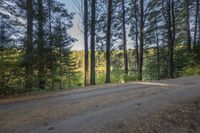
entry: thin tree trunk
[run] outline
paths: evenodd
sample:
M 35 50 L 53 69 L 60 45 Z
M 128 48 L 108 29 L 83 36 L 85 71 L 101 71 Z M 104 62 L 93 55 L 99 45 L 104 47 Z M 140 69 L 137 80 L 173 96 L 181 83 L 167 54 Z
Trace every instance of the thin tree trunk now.
M 88 84 L 88 77 L 89 79 L 88 74 L 88 0 L 84 0 L 84 41 L 85 55 L 85 62 L 83 63 L 85 63 L 84 67 L 85 65 L 84 74 L 85 74 L 84 81 L 85 86 L 89 85 Z
M 32 0 L 28 0 L 26 1 L 27 15 L 27 39 L 25 53 L 25 63 L 26 61 L 25 68 L 25 85 L 26 89 L 28 89 L 29 93 L 32 89 L 33 85 L 33 9 Z
M 175 39 L 176 33 L 176 29 L 175 14 L 175 5 L 174 0 L 172 0 L 172 40 L 173 38 L 172 42 L 171 53 L 171 57 L 170 55 L 171 61 L 170 60 L 171 64 L 170 62 L 171 66 L 170 64 L 171 68 L 171 72 L 170 70 L 171 75 L 170 73 L 172 79 L 173 77 L 174 79 L 174 51 L 175 41 L 176 37 Z
M 91 12 L 92 10 L 91 21 L 91 43 L 90 41 L 91 45 L 91 65 L 90 70 L 91 68 L 90 73 L 90 83 L 91 85 L 95 85 L 95 26 L 96 20 L 95 22 L 96 14 L 96 0 L 92 0 L 92 5 L 91 5 L 92 7 Z
M 52 27 L 51 16 L 52 0 L 48 0 L 49 16 L 48 15 L 49 19 L 49 39 L 50 53 L 50 59 L 51 73 L 51 86 L 53 90 L 54 88 L 54 76 L 55 78 L 54 71 L 54 66 L 53 53 L 52 38 Z
M 187 49 L 189 54 L 191 54 L 191 40 L 190 27 L 190 17 L 189 4 L 189 0 L 185 0 L 186 15 L 186 23 L 187 37 Z
M 44 24 L 44 18 L 43 14 L 44 16 L 43 7 L 43 0 L 37 0 L 38 4 L 38 54 L 39 58 L 38 56 L 39 62 L 38 66 L 39 68 L 38 76 L 39 78 L 39 87 L 40 89 L 44 89 L 45 87 L 45 76 L 44 65 L 45 61 L 44 52 L 44 37 L 43 39 L 44 32 L 43 28 Z
M 197 0 L 196 7 L 196 11 L 195 20 L 195 24 L 194 37 L 194 42 L 193 47 L 194 45 L 194 51 L 196 48 L 196 44 L 197 34 L 198 20 L 199 6 L 199 0 Z
M 157 52 L 157 80 L 160 80 L 160 51 L 159 40 L 158 29 L 157 22 L 157 18 L 155 15 L 155 20 L 156 30 L 155 28 L 156 32 L 155 30 L 156 34 L 156 45 L 157 47 L 156 46 Z
M 104 82 L 109 83 L 110 83 L 110 57 L 111 59 L 110 55 L 110 51 L 111 37 L 111 25 L 112 19 L 111 21 L 112 17 L 112 0 L 109 0 L 108 2 L 108 6 L 107 21 L 107 28 L 106 43 L 107 41 L 106 46 L 106 81 Z
M 135 25 L 136 33 L 135 37 L 136 43 L 136 50 L 135 48 L 136 52 L 136 60 L 137 70 L 139 74 L 139 68 L 138 70 L 139 66 L 139 58 L 138 45 L 138 23 L 137 10 L 137 0 L 135 0 L 135 7 L 134 5 L 135 9 L 135 22 L 136 20 Z
M 1 59 L 0 70 L 1 68 L 0 72 L 1 76 L 0 74 L 0 87 L 4 88 L 5 80 L 5 75 L 4 70 L 5 72 L 4 67 L 4 53 L 3 46 L 1 50 L 0 48 L 1 54 Z
M 122 0 L 122 6 L 123 14 L 122 12 L 123 20 L 123 43 L 124 57 L 124 67 L 125 75 L 128 76 L 128 62 L 127 47 L 126 32 L 126 27 L 125 12 L 125 4 L 124 0 Z
M 59 55 L 60 59 L 59 64 L 59 74 L 61 78 L 62 76 L 62 47 L 60 43 L 59 51 Z M 60 89 L 62 89 L 62 81 L 60 77 L 59 88 Z
M 142 0 L 140 0 L 140 48 L 139 63 L 139 67 L 138 80 L 142 80 L 142 75 L 143 61 L 143 54 L 144 40 L 144 1 Z
M 200 56 L 200 10 L 198 13 L 198 22 L 199 28 L 198 37 L 197 50 L 198 48 L 197 53 L 197 57 L 199 60 Z
M 1 18 L 0 33 L 0 47 L 1 57 L 0 72 L 0 87 L 4 88 L 5 81 L 4 74 L 5 76 L 4 70 L 5 72 L 4 67 L 4 53 L 3 38 L 4 34 L 3 27 L 3 23 L 2 16 L 0 16 Z

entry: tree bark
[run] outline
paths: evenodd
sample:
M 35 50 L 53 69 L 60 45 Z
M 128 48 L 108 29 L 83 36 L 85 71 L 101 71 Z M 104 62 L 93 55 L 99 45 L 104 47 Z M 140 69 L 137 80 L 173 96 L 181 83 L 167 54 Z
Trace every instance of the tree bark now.
M 48 10 L 49 14 L 48 12 L 49 17 L 48 15 L 49 19 L 49 39 L 50 53 L 50 61 L 51 75 L 51 88 L 54 89 L 54 79 L 55 75 L 53 74 L 55 73 L 54 70 L 55 72 L 54 66 L 53 53 L 52 38 L 52 24 L 51 19 L 52 15 L 51 17 L 52 8 L 51 10 L 52 6 L 52 0 L 48 0 Z
M 168 77 L 169 79 L 173 78 L 173 49 L 174 45 L 175 33 L 175 21 L 173 8 L 174 8 L 173 0 L 171 1 L 172 0 L 168 0 L 167 3 L 167 32 L 168 48 Z
M 157 80 L 160 80 L 160 52 L 159 39 L 158 29 L 157 22 L 158 24 L 157 19 L 157 18 L 155 15 L 155 21 L 156 29 L 155 30 L 156 42 L 157 56 Z
M 110 77 L 110 57 L 111 59 L 110 55 L 110 51 L 111 39 L 111 31 L 112 15 L 112 0 L 109 0 L 108 2 L 108 6 L 107 21 L 107 27 L 106 42 L 106 81 L 104 82 L 109 83 L 111 82 Z
M 1 57 L 0 72 L 0 87 L 3 88 L 4 88 L 5 80 L 5 75 L 4 77 L 5 73 L 4 70 L 5 72 L 4 67 L 4 47 L 3 42 L 4 34 L 3 23 L 2 16 L 0 16 L 1 20 L 0 29 L 0 50 L 1 54 L 0 52 L 1 56 L 0 57 Z
M 198 20 L 199 6 L 199 0 L 197 0 L 196 7 L 195 21 L 195 25 L 194 34 L 194 42 L 193 47 L 194 45 L 194 51 L 196 48 L 196 44 L 197 34 Z
M 86 87 L 88 84 L 88 77 L 89 79 L 88 74 L 88 0 L 84 0 L 84 44 L 85 54 L 85 58 L 84 62 L 85 60 L 84 65 L 85 67 L 84 72 L 85 76 L 84 77 L 84 83 Z
M 126 27 L 125 12 L 125 4 L 124 0 L 122 0 L 122 8 L 123 12 L 122 10 L 123 14 L 122 12 L 123 20 L 123 44 L 124 58 L 124 68 L 125 76 L 128 76 L 128 62 L 127 47 L 126 32 Z
M 91 18 L 91 42 L 90 40 L 91 46 L 91 60 L 90 75 L 90 83 L 91 85 L 95 85 L 96 84 L 95 81 L 95 27 L 96 19 L 95 21 L 96 15 L 96 0 L 92 0 L 92 6 L 91 4 L 92 10 L 91 8 L 92 13 Z
M 26 2 L 27 18 L 27 40 L 25 48 L 25 63 L 26 61 L 25 66 L 25 88 L 30 92 L 33 86 L 33 9 L 32 0 L 27 0 Z
M 138 74 L 139 72 L 139 68 L 138 70 L 139 66 L 139 58 L 138 45 L 138 23 L 137 10 L 137 0 L 135 0 L 135 6 L 134 4 L 135 12 L 135 23 L 136 35 L 135 36 L 136 46 L 135 51 L 136 49 L 136 63 Z
M 189 54 L 191 54 L 191 40 L 190 27 L 190 17 L 189 4 L 189 0 L 185 0 L 186 15 L 186 23 L 187 37 L 187 49 Z
M 38 56 L 39 62 L 38 66 L 39 70 L 38 74 L 39 80 L 39 87 L 40 89 L 44 89 L 45 87 L 45 75 L 44 66 L 45 62 L 44 51 L 44 37 L 43 39 L 44 33 L 43 27 L 44 25 L 44 18 L 43 14 L 44 16 L 43 7 L 43 0 L 37 0 L 38 4 Z
M 138 80 L 142 80 L 142 75 L 143 61 L 143 54 L 144 40 L 144 1 L 142 0 L 140 0 L 140 47 L 139 62 L 139 67 Z

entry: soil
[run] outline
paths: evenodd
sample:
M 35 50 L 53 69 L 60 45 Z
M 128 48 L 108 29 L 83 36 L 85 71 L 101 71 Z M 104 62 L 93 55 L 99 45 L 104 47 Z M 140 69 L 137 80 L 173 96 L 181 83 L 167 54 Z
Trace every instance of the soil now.
M 134 124 L 133 129 L 129 130 L 132 132 L 149 133 L 200 133 L 200 98 L 192 100 L 188 101 L 187 101 L 169 106 L 164 109 L 165 110 L 159 110 L 161 111 L 152 114 L 145 118 L 144 118 L 141 120 L 136 124 Z

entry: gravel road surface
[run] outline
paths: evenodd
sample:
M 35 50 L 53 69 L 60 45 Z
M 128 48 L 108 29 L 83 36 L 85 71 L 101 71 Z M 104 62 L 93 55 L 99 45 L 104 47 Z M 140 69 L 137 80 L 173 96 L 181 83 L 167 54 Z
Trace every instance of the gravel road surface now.
M 125 125 L 130 126 L 143 118 L 147 117 L 151 114 L 160 111 L 170 105 L 175 105 L 182 102 L 200 98 L 200 77 L 191 77 L 187 78 L 183 78 L 170 80 L 166 80 L 146 82 L 132 82 L 124 84 L 112 84 L 89 87 L 76 90 L 66 91 L 50 95 L 32 96 L 28 99 L 26 97 L 6 99 L 0 100 L 0 133 L 72 133 L 123 133 L 119 130 Z

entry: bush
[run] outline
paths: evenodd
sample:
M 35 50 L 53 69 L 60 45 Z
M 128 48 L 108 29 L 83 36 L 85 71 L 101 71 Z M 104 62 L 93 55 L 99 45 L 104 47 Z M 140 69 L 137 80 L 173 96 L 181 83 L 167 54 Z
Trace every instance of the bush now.
M 200 65 L 191 65 L 193 66 L 188 66 L 184 68 L 183 67 L 183 71 L 181 73 L 182 76 L 195 76 L 200 75 Z

